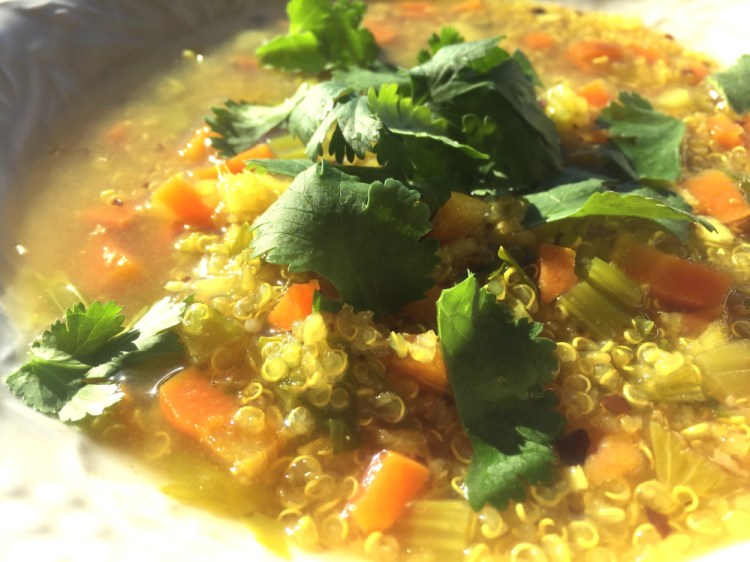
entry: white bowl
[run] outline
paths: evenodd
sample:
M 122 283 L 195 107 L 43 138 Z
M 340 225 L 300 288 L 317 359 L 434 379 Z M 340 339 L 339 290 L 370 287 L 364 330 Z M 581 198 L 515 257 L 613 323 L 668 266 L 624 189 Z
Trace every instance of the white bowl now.
M 95 562 L 134 561 L 272 560 L 276 557 L 262 550 L 245 527 L 178 504 L 158 492 L 129 460 L 101 450 L 75 430 L 31 411 L 14 399 L 2 384 L 0 396 L 0 560 L 11 562 L 26 560 Z M 13 200 L 24 187 L 22 182 L 28 147 L 45 132 L 90 84 L 115 65 L 189 33 L 211 21 L 220 26 L 223 18 L 247 17 L 253 13 L 253 3 L 245 0 L 0 0 L 0 261 L 0 271 L 8 271 L 7 252 L 12 249 Z M 746 22 L 750 21 L 750 4 L 745 0 L 724 0 L 720 3 L 703 0 L 560 0 L 565 4 L 583 8 L 640 15 L 646 24 L 671 33 L 690 48 L 708 53 L 729 65 L 745 50 Z M 22 337 L 9 324 L 0 304 L 0 375 L 8 374 L 23 357 Z M 706 557 L 712 561 L 749 559 L 750 543 Z M 298 553 L 295 558 L 308 560 L 312 556 Z

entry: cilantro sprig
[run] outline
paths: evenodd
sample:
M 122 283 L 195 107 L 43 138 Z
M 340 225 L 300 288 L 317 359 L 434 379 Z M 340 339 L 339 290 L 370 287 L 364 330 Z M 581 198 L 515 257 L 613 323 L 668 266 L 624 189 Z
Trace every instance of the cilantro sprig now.
M 178 335 L 170 330 L 180 322 L 186 305 L 163 299 L 156 304 L 131 328 L 125 328 L 121 307 L 112 302 L 93 302 L 88 307 L 80 303 L 67 310 L 63 319 L 56 321 L 31 344 L 28 361 L 6 379 L 9 388 L 29 406 L 45 414 L 57 414 L 62 421 L 77 421 L 88 415 L 99 415 L 108 407 L 119 401 L 124 396 L 117 382 L 117 375 L 124 368 L 158 357 L 176 359 L 184 353 Z
M 750 110 L 750 55 L 746 54 L 739 58 L 735 64 L 724 71 L 716 73 L 711 77 L 712 82 L 721 90 L 734 111 L 741 115 Z
M 350 66 L 366 66 L 373 62 L 379 50 L 371 32 L 360 26 L 366 7 L 364 2 L 357 0 L 290 0 L 286 7 L 289 20 L 289 30 L 287 35 L 278 36 L 260 46 L 255 52 L 263 63 L 283 70 L 316 73 L 333 68 L 346 68 Z
M 562 427 L 562 416 L 553 409 L 557 402 L 555 395 L 542 386 L 550 382 L 558 364 L 553 352 L 556 344 L 539 336 L 541 324 L 524 319 L 516 320 L 508 306 L 498 302 L 471 274 L 465 281 L 450 289 L 444 290 L 437 304 L 438 326 L 441 348 L 461 419 L 474 447 L 474 455 L 465 481 L 470 505 L 477 510 L 488 502 L 502 510 L 510 499 L 521 500 L 524 496 L 525 484 L 550 480 L 556 458 L 551 442 Z

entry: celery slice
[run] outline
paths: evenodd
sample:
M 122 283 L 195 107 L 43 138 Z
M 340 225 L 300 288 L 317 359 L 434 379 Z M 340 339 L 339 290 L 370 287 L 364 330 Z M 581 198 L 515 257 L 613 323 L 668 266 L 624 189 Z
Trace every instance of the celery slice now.
M 636 308 L 642 306 L 644 301 L 644 294 L 640 286 L 628 277 L 620 270 L 606 262 L 598 258 L 594 257 L 590 262 L 590 266 L 587 273 L 586 280 L 600 291 L 604 292 L 627 307 Z
M 740 397 L 750 395 L 750 340 L 743 339 L 732 342 L 722 346 L 706 350 L 696 357 L 695 362 L 702 371 L 704 378 L 704 385 L 706 393 L 717 398 L 722 399 L 730 395 Z
M 567 310 L 594 336 L 602 339 L 613 338 L 622 333 L 630 324 L 631 314 L 616 300 L 612 298 L 605 292 L 598 291 L 595 286 L 584 280 L 575 285 L 560 297 L 560 301 Z
M 416 549 L 422 548 L 437 552 L 437 560 L 448 562 L 463 560 L 464 552 L 470 541 L 475 520 L 475 516 L 465 501 L 453 500 L 421 500 L 410 503 L 395 529 L 406 547 Z

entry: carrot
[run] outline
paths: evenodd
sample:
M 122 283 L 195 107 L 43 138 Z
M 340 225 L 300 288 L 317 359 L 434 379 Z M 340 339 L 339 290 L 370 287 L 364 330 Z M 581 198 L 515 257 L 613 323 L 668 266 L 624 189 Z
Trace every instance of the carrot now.
M 409 1 L 400 1 L 394 3 L 393 6 L 398 17 L 408 19 L 423 19 L 429 16 L 433 9 L 431 2 Z
M 236 68 L 240 70 L 247 71 L 252 71 L 256 70 L 260 68 L 260 63 L 257 57 L 250 55 L 244 54 L 235 55 L 232 59 L 232 65 Z
M 361 482 L 358 493 L 346 506 L 344 512 L 361 531 L 367 534 L 388 529 L 395 523 L 407 503 L 419 493 L 428 481 L 431 472 L 426 466 L 400 453 L 385 449 L 374 456 Z
M 625 56 L 625 52 L 622 46 L 616 42 L 599 40 L 588 39 L 572 43 L 565 52 L 566 59 L 580 69 L 588 73 L 593 73 L 604 67 L 609 63 L 622 60 Z
M 185 147 L 179 150 L 178 153 L 181 157 L 191 162 L 198 162 L 206 159 L 209 153 L 210 146 L 207 141 L 212 134 L 209 126 L 204 126 L 195 130 L 193 135 L 190 140 L 186 143 Z
M 642 45 L 634 44 L 629 47 L 634 51 L 636 55 L 644 57 L 646 61 L 650 64 L 656 62 L 665 58 L 664 52 L 652 45 Z
M 392 41 L 396 38 L 397 34 L 392 24 L 390 23 L 370 18 L 365 18 L 362 25 L 367 28 L 373 35 L 376 41 L 380 45 L 384 45 Z
M 320 285 L 317 279 L 313 279 L 306 283 L 293 284 L 289 286 L 284 294 L 268 315 L 267 319 L 269 326 L 277 330 L 284 331 L 290 331 L 294 323 L 305 318 L 312 312 L 313 302 L 313 297 L 316 290 L 320 290 Z
M 711 67 L 706 61 L 692 60 L 688 60 L 681 73 L 686 77 L 691 84 L 697 84 L 705 78 L 711 73 Z
M 451 9 L 452 12 L 457 14 L 471 12 L 476 12 L 481 10 L 485 7 L 482 0 L 465 0 L 452 6 Z
M 171 219 L 189 225 L 204 228 L 213 227 L 212 215 L 214 210 L 204 202 L 203 198 L 193 183 L 180 174 L 175 174 L 152 192 L 150 200 L 153 207 L 163 212 Z
M 617 241 L 612 258 L 613 262 L 631 278 L 637 282 L 647 284 L 651 295 L 659 299 L 665 310 L 693 312 L 723 305 L 732 284 L 731 276 L 696 262 L 692 262 L 674 255 L 668 254 L 650 246 L 638 242 L 629 235 L 624 235 Z
M 213 386 L 210 381 L 201 371 L 194 367 L 189 367 L 170 378 L 159 387 L 159 404 L 163 416 L 170 425 L 179 431 L 195 439 L 205 441 L 218 432 L 223 431 L 238 409 L 233 398 Z
M 698 213 L 708 215 L 731 227 L 741 228 L 750 218 L 750 205 L 741 190 L 729 176 L 719 170 L 707 170 L 688 179 L 683 183 L 683 187 L 698 201 L 693 208 Z
M 578 89 L 576 93 L 587 100 L 589 106 L 597 109 L 602 108 L 608 104 L 614 97 L 611 91 L 606 86 L 605 82 L 601 79 L 596 79 L 584 85 Z
M 433 357 L 427 361 L 421 361 L 415 358 L 410 354 L 401 357 L 394 352 L 384 355 L 381 359 L 385 366 L 387 371 L 402 377 L 410 377 L 416 380 L 423 387 L 446 392 L 449 387 L 447 372 L 440 348 L 437 344 Z M 415 342 L 415 334 L 401 334 L 409 342 Z
M 539 288 L 540 302 L 547 305 L 578 282 L 578 278 L 574 272 L 576 255 L 575 251 L 569 248 L 546 243 L 541 243 L 539 251 L 538 267 L 539 271 Z
M 123 228 L 131 224 L 136 215 L 134 206 L 128 203 L 120 202 L 117 204 L 101 204 L 84 209 L 78 213 L 78 217 L 85 222 L 93 225 L 97 225 L 108 228 Z
M 584 471 L 591 484 L 596 485 L 634 473 L 638 471 L 645 466 L 643 454 L 627 435 L 620 434 L 612 434 L 604 436 L 595 452 L 587 457 L 584 464 Z
M 481 199 L 457 192 L 453 192 L 449 200 L 439 208 L 433 219 L 433 228 L 430 235 L 442 243 L 446 243 L 468 235 L 476 235 L 483 229 L 486 223 L 485 219 L 488 211 L 488 204 Z
M 404 306 L 400 315 L 410 317 L 421 321 L 433 326 L 436 322 L 436 303 L 441 294 L 443 286 L 436 284 L 427 290 L 423 299 L 411 302 Z
M 711 136 L 716 142 L 720 148 L 728 150 L 744 144 L 745 136 L 745 131 L 742 125 L 737 123 L 724 114 L 720 113 L 709 117 L 707 120 L 707 125 Z
M 523 36 L 521 40 L 524 46 L 530 49 L 541 51 L 549 49 L 555 45 L 555 41 L 553 37 L 546 33 L 542 32 L 530 32 Z
M 115 145 L 119 145 L 125 142 L 130 134 L 132 127 L 132 122 L 129 120 L 122 120 L 117 122 L 106 131 L 103 138 L 110 144 Z
M 246 168 L 246 161 L 252 159 L 265 159 L 274 158 L 275 155 L 268 144 L 265 143 L 254 146 L 244 151 L 225 161 L 222 165 L 232 173 L 238 173 L 242 171 Z M 196 179 L 218 179 L 221 166 L 215 165 L 208 167 L 200 168 L 192 170 L 192 176 Z
M 105 289 L 120 288 L 125 285 L 136 282 L 144 276 L 144 269 L 142 265 L 128 253 L 124 251 L 109 239 L 93 235 L 83 255 L 85 260 L 82 266 L 84 287 L 87 291 L 96 292 Z

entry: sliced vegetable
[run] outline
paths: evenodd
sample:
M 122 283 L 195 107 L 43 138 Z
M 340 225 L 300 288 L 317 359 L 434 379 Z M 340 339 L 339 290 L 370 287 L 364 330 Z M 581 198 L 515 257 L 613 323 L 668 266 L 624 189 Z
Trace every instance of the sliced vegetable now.
M 588 73 L 594 73 L 606 70 L 611 63 L 619 61 L 625 58 L 625 50 L 620 44 L 615 42 L 595 39 L 585 39 L 571 44 L 565 52 L 566 59 L 580 69 Z
M 205 374 L 195 367 L 190 367 L 171 377 L 159 386 L 159 404 L 164 418 L 177 430 L 197 440 L 206 441 L 218 431 L 223 431 L 234 415 L 238 407 L 234 398 L 217 389 Z
M 449 200 L 438 209 L 432 221 L 433 227 L 430 235 L 437 239 L 443 244 L 467 235 L 477 235 L 485 228 L 487 214 L 489 210 L 489 206 L 486 202 L 479 198 L 457 192 L 452 192 Z
M 603 79 L 596 79 L 584 85 L 577 90 L 577 94 L 586 99 L 590 107 L 597 109 L 601 109 L 611 102 L 613 98 L 613 94 L 607 87 Z
M 150 199 L 152 207 L 164 213 L 172 220 L 200 228 L 209 228 L 213 226 L 212 216 L 214 209 L 205 203 L 203 198 L 193 183 L 180 174 L 175 174 L 152 192 Z
M 722 149 L 727 150 L 743 145 L 745 140 L 745 133 L 742 126 L 731 119 L 724 113 L 719 113 L 708 118 L 706 123 L 711 136 Z
M 704 386 L 707 393 L 718 399 L 724 399 L 729 396 L 741 397 L 750 394 L 750 340 L 742 339 L 706 350 L 696 357 L 695 362 L 700 368 L 704 378 Z
M 315 291 L 320 290 L 320 285 L 318 279 L 313 279 L 306 283 L 301 283 L 291 284 L 278 302 L 268 315 L 267 319 L 268 325 L 274 329 L 282 331 L 290 331 L 295 323 L 302 320 L 312 313 L 313 307 L 313 299 Z
M 656 297 L 666 310 L 695 311 L 722 305 L 725 300 L 732 285 L 732 278 L 727 274 L 700 263 L 686 260 L 638 242 L 630 235 L 623 235 L 617 241 L 612 258 L 613 262 L 632 279 L 639 283 L 648 284 L 650 296 Z
M 209 153 L 211 130 L 208 126 L 202 126 L 194 131 L 193 135 L 183 148 L 178 151 L 179 155 L 187 161 L 196 163 L 205 160 Z
M 722 223 L 735 228 L 741 228 L 750 217 L 750 205 L 741 190 L 729 176 L 720 170 L 711 169 L 703 172 L 684 181 L 682 185 L 696 200 L 694 207 L 696 212 L 714 217 Z
M 389 529 L 396 521 L 408 502 L 418 494 L 429 480 L 430 472 L 426 466 L 400 453 L 387 450 L 375 454 L 362 479 L 358 493 L 347 505 L 344 511 L 356 527 L 366 534 Z
M 459 562 L 465 559 L 464 552 L 470 542 L 473 526 L 474 516 L 468 505 L 462 500 L 415 500 L 408 504 L 396 525 L 395 530 L 399 537 L 403 537 L 404 545 L 412 549 L 427 549 L 438 552 L 440 562 Z
M 628 435 L 615 433 L 606 435 L 599 444 L 595 452 L 587 457 L 584 466 L 584 471 L 590 483 L 596 486 L 605 482 L 632 475 L 645 467 L 645 459 L 643 454 Z
M 579 281 L 575 271 L 576 254 L 573 249 L 547 243 L 541 243 L 539 250 L 538 266 L 539 270 L 539 295 L 541 304 L 548 304 L 567 291 Z
M 402 376 L 411 377 L 421 384 L 433 389 L 446 392 L 449 386 L 447 372 L 440 347 L 434 333 L 430 332 L 421 335 L 405 334 L 391 334 L 391 348 L 394 352 L 382 356 L 381 360 L 389 372 Z

